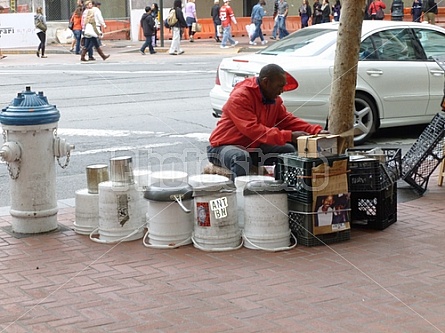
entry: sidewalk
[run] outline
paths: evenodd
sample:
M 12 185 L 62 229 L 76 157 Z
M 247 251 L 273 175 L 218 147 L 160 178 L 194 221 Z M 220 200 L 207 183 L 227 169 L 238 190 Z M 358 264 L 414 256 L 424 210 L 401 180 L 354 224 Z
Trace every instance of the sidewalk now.
M 144 247 L 141 240 L 111 245 L 98 244 L 72 230 L 75 219 L 74 201 L 59 202 L 59 231 L 17 239 L 5 231 L 10 225 L 10 218 L 7 208 L 0 209 L 0 332 L 240 332 L 345 332 L 389 332 L 412 333 L 445 332 L 445 245 L 445 220 L 443 213 L 444 189 L 437 186 L 437 176 L 433 175 L 424 197 L 398 204 L 398 221 L 383 231 L 352 229 L 350 240 L 328 246 L 307 247 L 300 245 L 289 251 L 273 253 L 246 249 L 224 252 L 203 252 L 190 245 L 171 250 L 157 250 Z

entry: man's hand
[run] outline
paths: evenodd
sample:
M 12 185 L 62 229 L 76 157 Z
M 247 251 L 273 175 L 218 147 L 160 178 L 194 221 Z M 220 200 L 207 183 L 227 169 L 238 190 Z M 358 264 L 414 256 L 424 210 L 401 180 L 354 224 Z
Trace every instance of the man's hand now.
M 301 136 L 305 136 L 309 135 L 309 133 L 302 131 L 296 131 L 292 132 L 292 143 L 295 144 L 296 144 L 297 140 L 297 138 Z

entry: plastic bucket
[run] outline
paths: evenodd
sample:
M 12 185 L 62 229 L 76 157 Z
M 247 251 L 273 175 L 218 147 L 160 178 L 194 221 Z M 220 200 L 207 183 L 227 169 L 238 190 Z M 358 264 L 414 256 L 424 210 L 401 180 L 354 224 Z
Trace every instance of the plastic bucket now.
M 237 208 L 238 222 L 241 229 L 245 228 L 244 227 L 244 197 L 243 192 L 247 183 L 251 181 L 270 181 L 275 179 L 269 176 L 259 175 L 248 175 L 246 176 L 242 176 L 236 177 L 234 182 L 236 187 Z
M 243 235 L 245 247 L 251 249 L 258 249 L 270 251 L 275 251 L 288 250 L 296 246 L 296 242 L 295 237 L 293 246 L 290 241 L 291 235 L 291 231 L 289 227 L 288 210 L 288 203 L 286 189 L 286 185 L 281 182 L 273 180 L 268 182 L 262 181 L 252 181 L 247 184 L 244 193 L 244 207 L 245 211 L 244 220 L 244 230 Z
M 191 238 L 193 230 L 193 216 L 192 211 L 193 207 L 192 188 L 186 184 L 182 186 L 169 188 L 161 187 L 158 182 L 149 186 L 144 194 L 144 198 L 148 200 L 147 221 L 149 227 L 143 239 L 143 243 L 146 247 L 162 249 L 174 248 L 191 243 Z
M 135 184 L 124 187 L 115 187 L 112 181 L 99 183 L 99 226 L 91 232 L 90 239 L 96 242 L 103 243 L 113 243 L 123 241 L 130 241 L 142 238 L 144 234 L 144 230 L 146 226 L 146 216 L 147 208 L 141 192 L 137 190 Z M 94 237 L 98 231 L 99 238 Z
M 79 234 L 85 235 L 89 235 L 92 231 L 98 228 L 99 222 L 99 194 L 90 193 L 88 189 L 82 189 L 75 192 L 75 214 L 74 231 Z
M 166 188 L 176 187 L 185 185 L 188 181 L 188 174 L 184 172 L 178 171 L 161 171 L 157 172 L 153 172 L 151 175 L 151 183 L 154 184 L 158 184 L 158 186 Z
M 201 176 L 191 177 L 191 183 L 195 185 L 193 188 L 194 202 L 194 234 L 192 238 L 195 247 L 201 250 L 208 251 L 225 251 L 239 249 L 243 244 L 240 230 L 238 224 L 236 206 L 236 192 L 232 181 L 226 177 L 218 175 L 199 175 Z

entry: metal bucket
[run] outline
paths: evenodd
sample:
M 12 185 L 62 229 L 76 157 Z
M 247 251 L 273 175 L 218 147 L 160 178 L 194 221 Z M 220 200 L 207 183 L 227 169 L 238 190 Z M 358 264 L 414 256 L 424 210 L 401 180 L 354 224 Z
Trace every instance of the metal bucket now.
M 245 247 L 251 249 L 259 249 L 269 251 L 276 251 L 289 250 L 296 246 L 296 238 L 292 246 L 290 239 L 292 234 L 289 227 L 288 210 L 288 204 L 286 188 L 287 186 L 280 181 L 276 181 L 272 179 L 271 181 L 252 181 L 247 184 L 244 193 L 244 207 L 245 211 L 244 220 L 245 222 L 243 236 Z
M 113 187 L 119 187 L 126 186 L 134 184 L 134 179 L 132 163 L 132 157 L 128 156 L 124 156 L 122 157 L 118 157 L 110 159 L 110 176 Z
M 144 198 L 148 200 L 147 218 L 148 230 L 143 239 L 143 245 L 150 248 L 165 249 L 170 249 L 185 245 L 190 244 L 193 230 L 193 214 L 191 214 L 193 205 L 192 188 L 187 184 L 177 187 L 172 187 L 168 188 L 162 187 L 158 182 L 149 186 L 144 194 Z
M 92 231 L 98 228 L 99 224 L 99 194 L 90 193 L 89 189 L 82 189 L 75 192 L 75 214 L 74 231 L 79 234 L 85 235 L 89 235 Z
M 98 194 L 98 187 L 99 183 L 109 180 L 108 167 L 106 164 L 93 164 L 95 165 L 90 165 L 86 167 L 88 193 L 94 194 Z
M 208 251 L 224 251 L 233 250 L 241 248 L 243 244 L 237 218 L 236 192 L 233 182 L 226 177 L 215 175 L 205 175 L 191 179 L 195 186 L 193 189 L 194 201 L 194 232 L 192 239 L 195 247 L 201 250 Z
M 91 232 L 90 239 L 99 243 L 114 243 L 124 241 L 130 241 L 142 238 L 144 234 L 144 230 L 146 226 L 146 216 L 147 208 L 141 191 L 137 190 L 135 184 L 124 187 L 115 187 L 111 181 L 99 183 L 99 226 Z M 98 233 L 99 237 L 95 237 Z
M 275 179 L 269 176 L 259 175 L 248 175 L 246 176 L 240 176 L 235 178 L 234 182 L 236 187 L 237 207 L 238 223 L 241 229 L 245 228 L 244 227 L 244 197 L 243 192 L 247 183 L 251 181 L 270 181 Z

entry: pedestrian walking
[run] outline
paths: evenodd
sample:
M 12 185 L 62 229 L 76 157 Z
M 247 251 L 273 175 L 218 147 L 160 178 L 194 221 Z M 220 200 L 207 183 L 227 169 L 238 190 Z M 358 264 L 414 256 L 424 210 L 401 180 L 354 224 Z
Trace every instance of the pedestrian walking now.
M 36 13 L 34 17 L 35 27 L 37 34 L 38 37 L 40 41 L 38 48 L 36 52 L 37 57 L 46 58 L 48 57 L 45 55 L 46 39 L 46 35 L 47 27 L 45 18 L 43 14 L 43 8 L 39 6 L 36 10 Z
M 284 0 L 280 0 L 278 6 L 278 15 L 277 13 L 278 18 L 279 38 L 281 39 L 289 35 L 289 33 L 286 28 L 286 21 L 289 9 L 289 7 L 288 3 Z
M 153 16 L 155 23 L 155 32 L 153 38 L 152 37 L 153 43 L 153 47 L 157 47 L 157 39 L 158 41 L 157 34 L 158 30 L 160 30 L 160 25 L 161 27 L 160 20 L 160 14 L 159 7 L 157 3 L 153 3 L 151 6 L 152 12 L 151 10 L 151 15 Z
M 253 7 L 251 17 L 251 22 L 255 25 L 255 29 L 250 39 L 249 44 L 252 45 L 256 45 L 255 39 L 259 37 L 262 45 L 265 45 L 267 42 L 264 38 L 261 27 L 264 15 L 265 15 L 264 7 L 266 4 L 265 0 L 261 0 Z
M 230 0 L 224 0 L 224 4 L 220 9 L 220 15 L 221 23 L 223 30 L 223 37 L 220 48 L 227 48 L 230 46 L 226 44 L 229 42 L 231 46 L 235 46 L 239 43 L 233 39 L 231 35 L 231 25 L 232 23 L 236 25 L 237 25 L 237 21 L 234 14 L 233 10 L 230 5 Z
M 153 37 L 156 31 L 155 28 L 155 21 L 152 15 L 151 16 L 152 9 L 149 5 L 145 7 L 145 12 L 142 16 L 140 22 L 140 26 L 141 26 L 143 30 L 144 36 L 146 39 L 141 48 L 140 49 L 140 53 L 145 56 L 145 50 L 148 46 L 150 54 L 154 54 L 157 52 L 154 50 L 153 43 Z
M 383 20 L 384 18 L 384 14 L 383 10 L 386 8 L 386 4 L 382 1 L 378 0 L 373 0 L 368 9 L 368 13 L 370 16 L 372 20 Z
M 309 19 L 310 19 L 312 15 L 312 11 L 310 5 L 308 4 L 308 0 L 303 0 L 303 4 L 301 5 L 299 9 L 299 13 L 301 21 L 301 28 L 303 28 L 308 27 L 309 23 Z
M 335 4 L 332 7 L 332 16 L 333 14 L 334 21 L 338 22 L 340 19 L 341 5 L 340 0 L 336 0 Z
M 193 29 L 193 24 L 198 22 L 198 17 L 197 19 L 195 0 L 188 0 L 187 4 L 186 4 L 184 9 L 186 22 L 187 23 L 189 39 L 190 42 L 194 42 L 194 36 L 195 32 Z
M 187 26 L 181 7 L 182 5 L 181 0 L 174 0 L 173 8 L 169 9 L 175 11 L 176 19 L 177 17 L 177 22 L 171 27 L 172 33 L 172 42 L 170 46 L 169 53 L 171 55 L 179 55 L 185 53 L 181 48 L 180 42 L 181 38 L 181 28 L 186 28 Z
M 104 60 L 108 59 L 111 56 L 104 54 L 98 42 L 99 38 L 102 34 L 97 27 L 97 24 L 95 20 L 95 16 L 93 10 L 88 10 L 88 12 L 84 22 L 85 24 L 84 33 L 85 43 L 81 53 L 81 61 L 85 62 L 87 60 L 85 57 L 88 52 L 94 47 L 98 53 L 102 58 Z
M 424 0 L 425 2 L 423 11 L 424 11 L 426 17 L 426 21 L 430 24 L 435 25 L 435 18 L 438 13 L 438 10 L 437 5 L 434 0 Z
M 331 10 L 330 5 L 328 0 L 323 0 L 322 7 L 321 6 L 322 12 L 322 18 L 321 23 L 325 23 L 330 22 L 330 20 Z
M 214 25 L 215 33 L 215 37 L 216 42 L 221 42 L 220 38 L 221 36 L 221 32 L 219 31 L 221 28 L 221 20 L 219 16 L 220 7 L 219 2 L 219 0 L 214 0 L 214 4 L 211 9 L 211 14 L 210 12 Z
M 76 9 L 73 13 L 70 19 L 73 23 L 73 27 L 72 31 L 74 36 L 73 43 L 71 46 L 70 52 L 74 52 L 75 54 L 80 55 L 81 46 L 82 30 L 82 25 L 81 23 L 82 19 L 82 15 L 83 9 L 81 5 L 76 7 Z
M 275 40 L 277 36 L 278 30 L 278 8 L 279 0 L 275 0 L 274 5 L 273 18 L 274 24 L 272 32 L 272 36 L 269 38 Z
M 421 0 L 414 0 L 414 1 L 411 8 L 411 13 L 413 22 L 421 22 L 422 10 L 422 4 Z

